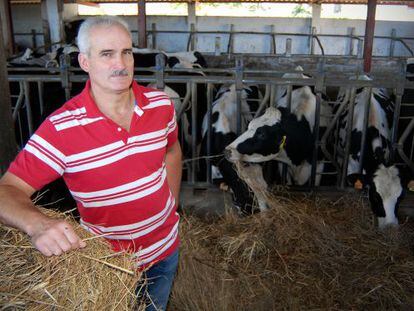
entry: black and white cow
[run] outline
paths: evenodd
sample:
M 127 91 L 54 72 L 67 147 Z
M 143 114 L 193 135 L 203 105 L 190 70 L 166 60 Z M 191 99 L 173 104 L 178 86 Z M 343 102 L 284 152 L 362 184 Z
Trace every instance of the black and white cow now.
M 253 197 L 245 183 L 240 178 L 234 168 L 232 163 L 225 159 L 223 154 L 225 147 L 237 137 L 237 98 L 236 87 L 233 83 L 232 85 L 222 85 L 216 95 L 216 98 L 212 105 L 211 128 L 210 138 L 211 136 L 210 155 L 207 151 L 208 115 L 204 116 L 202 128 L 202 140 L 200 152 L 200 156 L 215 156 L 211 161 L 213 165 L 212 168 L 212 175 L 213 179 L 223 179 L 225 183 L 229 186 L 234 195 L 234 203 L 237 209 L 243 214 L 252 214 Z M 257 100 L 260 95 L 257 86 L 245 86 L 241 93 L 241 129 L 244 130 L 252 118 L 252 113 L 251 106 L 257 106 Z M 205 162 L 201 161 L 200 168 L 202 174 L 199 176 L 204 176 L 206 168 Z
M 390 159 L 391 149 L 391 132 L 394 110 L 393 96 L 386 89 L 362 87 L 356 90 L 355 102 L 350 103 L 350 89 L 341 89 L 338 96 L 338 103 L 349 107 L 353 104 L 354 109 L 350 142 L 350 151 L 347 170 L 348 180 L 354 183 L 359 178 L 369 189 L 369 199 L 374 215 L 378 217 L 378 223 L 380 228 L 390 225 L 398 225 L 397 211 L 404 192 L 405 177 Z M 339 132 L 339 144 L 341 148 L 345 148 L 346 138 L 346 132 L 349 114 L 347 108 L 340 117 Z M 369 115 L 366 124 L 366 141 L 363 147 L 364 156 L 361 160 L 361 143 L 364 127 L 364 111 L 367 104 L 369 105 Z M 361 80 L 371 80 L 367 75 L 357 77 Z M 340 157 L 339 162 L 344 161 Z
M 281 86 L 278 91 L 277 108 L 272 107 L 267 109 L 264 115 L 251 121 L 249 125 L 248 130 L 239 137 L 227 147 L 227 153 L 231 161 L 238 161 L 254 163 L 261 163 L 272 160 L 276 160 L 288 164 L 288 183 L 298 185 L 304 185 L 310 180 L 311 172 L 311 166 L 313 155 L 315 140 L 314 132 L 316 103 L 316 97 L 311 87 L 307 86 L 292 87 L 290 111 L 287 107 L 287 87 Z M 320 120 L 320 128 L 322 133 L 327 124 L 329 115 L 329 106 L 322 103 L 321 107 L 323 117 Z M 317 173 L 316 184 L 319 184 L 324 165 L 322 161 L 317 163 Z M 305 79 L 308 77 L 300 73 L 283 75 L 287 78 L 300 78 Z M 301 72 L 301 67 L 296 69 Z

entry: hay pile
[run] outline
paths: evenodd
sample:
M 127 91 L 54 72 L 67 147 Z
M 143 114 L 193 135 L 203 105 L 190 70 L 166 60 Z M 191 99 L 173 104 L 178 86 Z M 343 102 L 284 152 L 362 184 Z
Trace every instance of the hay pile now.
M 182 245 L 180 265 L 170 304 L 170 310 L 228 310 L 333 309 L 369 309 L 373 310 L 414 309 L 414 229 L 410 221 L 403 224 L 399 230 L 378 231 L 373 223 L 372 214 L 363 198 L 347 196 L 334 203 L 317 197 L 301 197 L 275 197 L 268 200 L 271 209 L 267 212 L 244 218 L 240 218 L 231 214 L 211 224 L 189 216 L 183 218 L 181 228 Z
M 53 310 L 57 309 L 80 310 L 130 310 L 134 307 L 140 309 L 135 305 L 134 292 L 136 283 L 140 279 L 140 275 L 134 273 L 133 262 L 126 254 L 114 254 L 107 243 L 101 238 L 94 238 L 70 218 L 66 217 L 80 237 L 87 240 L 87 247 L 81 250 L 76 250 L 60 256 L 46 257 L 33 248 L 27 236 L 18 231 L 0 225 L 0 310 Z M 48 210 L 43 209 L 43 212 L 55 218 L 65 217 L 61 214 Z

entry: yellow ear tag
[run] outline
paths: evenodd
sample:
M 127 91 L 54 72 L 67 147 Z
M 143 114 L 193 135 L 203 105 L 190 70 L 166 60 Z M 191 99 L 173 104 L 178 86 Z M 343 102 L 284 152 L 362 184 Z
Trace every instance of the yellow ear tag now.
M 279 146 L 279 150 L 280 150 L 284 149 L 286 140 L 286 136 L 284 135 L 282 138 L 282 140 Z

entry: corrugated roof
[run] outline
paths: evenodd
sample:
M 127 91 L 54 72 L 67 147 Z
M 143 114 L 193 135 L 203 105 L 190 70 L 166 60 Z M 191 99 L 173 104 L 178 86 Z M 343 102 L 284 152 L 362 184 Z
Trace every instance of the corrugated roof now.
M 229 2 L 254 2 L 293 3 L 315 3 L 338 4 L 367 4 L 368 0 L 307 0 L 309 1 L 301 0 L 269 0 L 265 1 L 253 0 L 242 0 L 240 1 L 230 0 L 172 0 L 148 0 L 145 2 L 199 2 L 201 3 L 218 2 L 224 3 Z M 79 0 L 64 0 L 65 3 L 105 3 L 124 3 L 139 2 L 135 0 L 87 0 L 83 1 Z M 407 5 L 414 6 L 414 0 L 408 1 L 386 0 L 377 0 L 377 4 L 394 5 Z M 11 0 L 11 4 L 39 4 L 42 0 Z

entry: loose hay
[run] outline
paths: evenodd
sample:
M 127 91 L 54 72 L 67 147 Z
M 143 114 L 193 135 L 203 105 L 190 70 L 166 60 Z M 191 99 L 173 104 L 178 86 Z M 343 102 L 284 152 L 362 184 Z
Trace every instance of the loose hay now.
M 32 247 L 27 235 L 15 230 L 0 225 L 0 304 L 1 310 L 53 310 L 57 309 L 80 310 L 124 310 L 139 309 L 143 307 L 136 306 L 134 293 L 135 287 L 141 275 L 135 272 L 133 260 L 125 253 L 114 254 L 110 249 L 110 245 L 101 238 L 94 238 L 73 220 L 66 215 L 66 220 L 73 226 L 76 232 L 82 239 L 87 240 L 86 248 L 69 252 L 60 256 L 46 257 Z M 55 218 L 64 217 L 63 215 L 50 210 L 42 209 L 44 213 Z
M 180 265 L 171 300 L 171 310 L 277 310 L 284 309 L 375 310 L 414 309 L 414 228 L 410 222 L 404 223 L 399 230 L 378 231 L 372 221 L 371 211 L 362 197 L 346 196 L 334 203 L 320 198 L 300 196 L 295 198 L 269 197 L 270 210 L 250 217 L 240 218 L 230 214 L 214 223 L 207 223 L 189 216 L 183 218 L 181 225 L 182 244 Z

